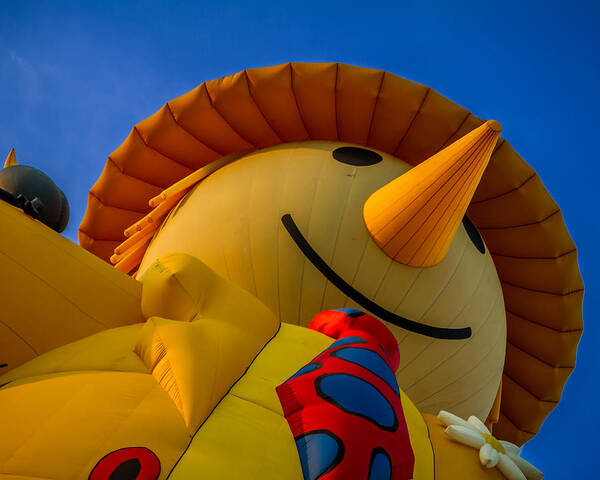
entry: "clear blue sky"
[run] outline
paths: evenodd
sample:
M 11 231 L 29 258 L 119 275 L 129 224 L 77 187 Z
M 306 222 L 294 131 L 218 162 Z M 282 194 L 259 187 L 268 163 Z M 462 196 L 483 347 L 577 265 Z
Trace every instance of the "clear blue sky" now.
M 74 241 L 86 204 L 88 190 L 102 170 L 106 157 L 123 141 L 133 125 L 154 112 L 168 100 L 184 93 L 203 81 L 249 68 L 294 61 L 335 61 L 383 69 L 430 86 L 481 117 L 498 119 L 504 126 L 503 135 L 536 170 L 563 211 L 569 229 L 580 251 L 580 264 L 586 286 L 584 309 L 585 331 L 578 353 L 578 366 L 568 382 L 562 400 L 536 438 L 525 447 L 525 456 L 544 471 L 547 479 L 594 478 L 593 471 L 600 469 L 600 456 L 597 451 L 597 407 L 594 400 L 600 393 L 600 360 L 597 285 L 599 223 L 597 219 L 600 136 L 596 123 L 600 109 L 599 4 L 595 2 L 544 1 L 472 2 L 395 1 L 388 3 L 367 1 L 223 2 L 24 1 L 0 2 L 0 155 L 15 147 L 19 161 L 44 170 L 66 193 L 71 205 L 71 222 L 64 234 Z

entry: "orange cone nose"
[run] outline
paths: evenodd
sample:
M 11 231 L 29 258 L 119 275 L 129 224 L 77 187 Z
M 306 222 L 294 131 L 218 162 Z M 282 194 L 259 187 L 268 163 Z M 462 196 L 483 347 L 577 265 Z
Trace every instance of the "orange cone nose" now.
M 363 212 L 366 225 L 372 238 L 385 253 L 397 262 L 416 267 L 432 266 L 442 261 L 447 252 L 488 163 L 502 128 L 498 122 L 490 120 L 372 194 L 365 203 Z

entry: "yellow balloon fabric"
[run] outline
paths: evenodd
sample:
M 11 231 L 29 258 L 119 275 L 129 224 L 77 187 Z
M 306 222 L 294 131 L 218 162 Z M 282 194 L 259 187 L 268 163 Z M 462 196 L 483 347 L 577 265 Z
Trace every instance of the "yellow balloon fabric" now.
M 4 280 L 0 289 L 2 304 L 2 316 L 0 324 L 0 366 L 0 375 L 52 349 L 107 329 L 143 321 L 140 304 L 141 294 L 141 284 L 111 267 L 97 257 L 91 254 L 6 202 L 0 201 L 0 266 Z
M 241 377 L 263 347 L 277 332 L 279 323 L 268 309 L 250 294 L 221 278 L 195 258 L 179 254 L 162 257 L 144 277 L 141 302 L 146 313 L 180 314 L 181 309 L 168 310 L 184 295 L 190 296 L 189 308 L 194 310 L 194 318 L 164 319 L 152 317 L 145 323 L 107 330 L 48 352 L 0 377 L 0 412 L 3 434 L 0 438 L 0 472 L 46 478 L 76 479 L 87 476 L 97 462 L 111 451 L 131 446 L 144 445 L 157 455 L 163 466 L 161 478 L 165 477 L 183 453 L 193 434 L 235 382 Z
M 273 480 L 302 478 L 298 451 L 274 389 L 334 342 L 332 338 L 300 326 L 279 323 L 273 314 L 252 295 L 215 274 L 199 260 L 184 254 L 169 254 L 157 260 L 141 278 L 143 310 L 149 315 L 170 313 L 179 319 L 152 316 L 144 322 L 106 330 L 50 351 L 0 376 L 0 425 L 0 480 L 55 478 L 68 480 L 86 478 L 102 458 L 119 449 L 141 446 L 151 450 L 160 462 L 160 479 L 240 479 Z M 414 480 L 460 479 L 466 471 L 472 480 L 494 478 L 495 472 L 472 464 L 474 450 L 447 440 L 437 421 L 421 414 L 409 397 L 401 390 L 403 409 L 415 458 Z M 174 300 L 188 296 L 184 309 L 174 307 Z

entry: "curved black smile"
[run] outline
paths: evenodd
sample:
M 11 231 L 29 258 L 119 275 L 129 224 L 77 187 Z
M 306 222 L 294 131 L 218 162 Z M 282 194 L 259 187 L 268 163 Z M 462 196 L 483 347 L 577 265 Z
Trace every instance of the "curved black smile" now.
M 299 230 L 290 214 L 284 214 L 281 219 L 282 223 L 296 244 L 311 263 L 333 284 L 341 291 L 359 305 L 380 318 L 398 326 L 406 330 L 433 338 L 453 340 L 465 339 L 471 337 L 471 327 L 454 329 L 437 327 L 428 325 L 413 321 L 395 314 L 383 308 L 365 296 L 355 289 L 345 281 L 334 271 L 329 266 L 314 250 Z

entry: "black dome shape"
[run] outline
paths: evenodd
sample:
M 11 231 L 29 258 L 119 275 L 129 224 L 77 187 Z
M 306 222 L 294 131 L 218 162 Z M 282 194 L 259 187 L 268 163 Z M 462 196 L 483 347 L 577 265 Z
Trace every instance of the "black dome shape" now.
M 48 176 L 39 170 L 32 167 L 20 165 L 13 165 L 0 170 L 0 198 L 22 209 L 28 214 L 58 232 L 63 232 L 69 222 L 69 205 L 65 195 Z

